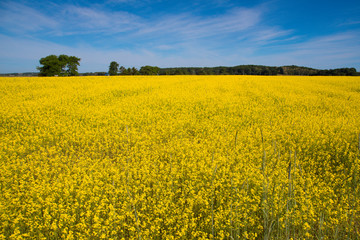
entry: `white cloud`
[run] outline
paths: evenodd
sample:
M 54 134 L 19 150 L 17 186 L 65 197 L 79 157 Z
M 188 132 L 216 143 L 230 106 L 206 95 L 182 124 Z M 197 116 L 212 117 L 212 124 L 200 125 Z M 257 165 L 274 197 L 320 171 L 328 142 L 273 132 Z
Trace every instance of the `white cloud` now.
M 343 26 L 356 25 L 360 24 L 360 21 L 355 21 L 357 20 L 353 21 L 355 20 L 352 20 L 339 24 L 339 26 Z
M 313 38 L 299 43 L 276 46 L 273 53 L 254 58 L 256 62 L 260 62 L 262 64 L 267 64 L 272 63 L 272 65 L 290 65 L 292 64 L 326 69 L 327 68 L 354 67 L 360 70 L 360 57 L 358 53 L 360 52 L 360 32 L 352 31 L 354 32 L 346 32 L 334 34 Z M 277 50 L 280 53 L 276 53 Z
M 56 5 L 54 13 L 47 15 L 35 9 L 19 3 L 7 2 L 0 11 L 2 18 L 0 26 L 14 32 L 25 34 L 31 32 L 41 31 L 45 30 L 48 35 L 60 36 L 65 35 L 97 34 L 115 35 L 120 33 L 127 34 L 127 37 L 137 37 L 156 38 L 156 36 L 166 36 L 167 39 L 172 37 L 181 38 L 180 40 L 194 39 L 215 36 L 244 31 L 258 24 L 261 20 L 262 8 L 235 8 L 223 14 L 210 16 L 196 16 L 189 13 L 173 14 L 158 17 L 146 18 L 124 11 L 110 11 L 100 7 L 81 7 L 74 5 Z
M 63 26 L 63 30 L 65 34 L 80 34 L 89 32 L 94 32 L 111 34 L 130 31 L 137 28 L 139 24 L 138 22 L 141 21 L 140 17 L 130 13 L 121 11 L 113 12 L 109 12 L 103 11 L 99 9 L 94 9 L 86 7 L 79 7 L 71 5 L 67 5 L 61 13 L 61 17 Z
M 176 46 L 182 49 L 181 53 L 172 54 L 163 54 L 156 49 L 140 48 L 132 50 L 105 50 L 86 45 L 80 45 L 76 47 L 69 47 L 45 41 L 40 41 L 36 39 L 19 39 L 0 35 L 0 50 L 1 54 L 0 61 L 8 64 L 0 64 L 0 72 L 15 72 L 34 71 L 39 64 L 38 60 L 42 57 L 52 54 L 61 54 L 74 55 L 81 58 L 79 72 L 84 72 L 107 71 L 110 62 L 115 61 L 126 67 L 140 67 L 146 65 L 156 65 L 162 67 L 191 66 L 216 66 L 223 65 L 228 66 L 244 64 L 260 64 L 276 66 L 285 65 L 299 65 L 320 68 L 355 67 L 359 70 L 360 69 L 358 52 L 360 51 L 360 34 L 357 32 L 349 32 L 314 38 L 302 43 L 283 45 L 275 47 L 274 52 L 266 54 L 261 54 L 263 47 L 252 46 L 245 48 L 240 47 L 234 48 L 231 54 L 227 54 L 221 51 L 213 50 L 209 50 L 207 46 L 202 46 L 201 44 L 183 43 Z M 172 46 L 161 46 L 159 47 L 166 50 Z M 17 66 L 9 66 L 16 62 Z M 256 52 L 261 52 L 257 56 Z
M 206 66 L 250 64 L 279 65 L 295 64 L 321 68 L 330 68 L 346 66 L 354 66 L 359 70 L 360 32 L 348 32 L 329 35 L 310 39 L 305 41 L 293 34 L 292 30 L 267 25 L 264 13 L 266 10 L 263 6 L 251 8 L 234 8 L 224 13 L 210 16 L 200 16 L 190 13 L 170 14 L 147 19 L 127 12 L 117 11 L 109 11 L 99 8 L 80 7 L 72 5 L 62 5 L 61 9 L 52 16 L 47 15 L 37 10 L 21 4 L 8 2 L 3 4 L 4 8 L 0 9 L 0 27 L 13 31 L 13 37 L 0 34 L 0 72 L 8 72 L 17 67 L 7 64 L 18 62 L 17 71 L 35 71 L 39 58 L 52 54 L 63 54 L 79 56 L 81 60 L 80 72 L 97 71 L 106 71 L 110 62 L 114 60 L 127 67 L 149 65 L 157 65 L 163 67 L 188 66 Z M 41 39 L 34 37 L 28 37 L 32 32 L 47 32 L 39 35 Z M 46 39 L 50 34 L 53 39 L 57 39 L 58 44 Z
M 212 16 L 195 16 L 188 13 L 184 14 L 162 16 L 161 18 L 154 19 L 140 29 L 137 33 L 137 35 L 162 35 L 177 36 L 186 40 L 191 39 L 201 38 L 244 31 L 254 26 L 260 22 L 261 16 L 261 9 L 254 9 L 236 8 L 222 15 Z
M 19 33 L 39 31 L 48 29 L 52 29 L 58 27 L 58 24 L 56 20 L 52 18 L 47 16 L 39 11 L 25 5 L 14 2 L 6 2 L 2 4 L 0 11 L 1 21 L 1 26 L 12 32 Z
M 156 49 L 163 50 L 172 50 L 176 48 L 172 45 L 167 45 L 163 44 L 165 45 L 160 45 L 155 47 Z
M 270 41 L 274 41 L 274 40 L 288 36 L 292 33 L 292 30 L 284 30 L 273 27 L 274 28 L 270 28 L 260 29 L 250 34 L 252 35 L 251 37 L 253 41 L 260 42 L 268 43 Z M 287 41 L 292 40 L 294 39 L 287 39 Z
M 109 4 L 125 4 L 123 3 L 132 4 L 142 4 L 140 5 L 156 2 L 160 2 L 163 0 L 107 0 L 106 3 Z
M 56 36 L 63 35 L 77 35 L 93 33 L 113 34 L 116 33 L 130 31 L 138 27 L 138 23 L 142 18 L 130 13 L 121 11 L 114 12 L 106 11 L 100 9 L 85 7 L 80 7 L 73 5 L 54 5 L 55 9 L 52 15 L 44 13 L 34 8 L 15 2 L 6 2 L 1 5 L 0 14 L 0 27 L 12 32 L 19 34 L 24 34 L 40 32 L 46 32 L 47 35 L 52 35 Z
M 9 72 L 15 72 L 36 71 L 36 66 L 39 66 L 39 59 L 52 54 L 58 55 L 62 54 L 73 55 L 81 58 L 81 64 L 79 68 L 79 72 L 84 72 L 107 71 L 110 61 L 116 61 L 121 65 L 128 67 L 134 66 L 138 68 L 145 65 L 156 65 L 161 67 L 178 66 L 213 66 L 221 64 L 222 60 L 218 58 L 217 53 L 210 51 L 205 48 L 201 48 L 194 46 L 182 46 L 185 50 L 183 54 L 177 55 L 164 55 L 160 54 L 155 51 L 144 48 L 140 48 L 135 50 L 104 50 L 95 48 L 87 45 L 85 46 L 69 47 L 45 41 L 41 41 L 34 39 L 19 39 L 2 35 L 0 33 L 0 46 L 0 50 L 3 54 L 0 57 L 0 62 L 9 63 L 17 62 L 17 66 L 9 66 L 9 64 L 0 64 L 0 72 L 4 73 Z

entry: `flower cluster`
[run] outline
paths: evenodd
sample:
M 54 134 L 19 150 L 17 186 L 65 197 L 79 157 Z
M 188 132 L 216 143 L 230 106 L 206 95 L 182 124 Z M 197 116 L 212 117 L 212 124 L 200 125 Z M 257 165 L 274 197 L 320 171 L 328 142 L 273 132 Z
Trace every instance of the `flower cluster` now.
M 0 239 L 312 239 L 360 239 L 360 143 L 360 82 L 358 77 L 220 76 L 116 76 L 106 77 L 0 78 Z

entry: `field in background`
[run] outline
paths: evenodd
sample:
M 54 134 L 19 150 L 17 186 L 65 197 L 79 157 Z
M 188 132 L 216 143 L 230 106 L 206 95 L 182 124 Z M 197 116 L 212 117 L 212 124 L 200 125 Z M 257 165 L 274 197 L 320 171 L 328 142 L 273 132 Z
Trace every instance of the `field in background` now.
M 360 237 L 360 153 L 360 77 L 350 77 L 169 76 L 126 77 L 0 78 L 0 239 L 148 239 L 356 239 Z

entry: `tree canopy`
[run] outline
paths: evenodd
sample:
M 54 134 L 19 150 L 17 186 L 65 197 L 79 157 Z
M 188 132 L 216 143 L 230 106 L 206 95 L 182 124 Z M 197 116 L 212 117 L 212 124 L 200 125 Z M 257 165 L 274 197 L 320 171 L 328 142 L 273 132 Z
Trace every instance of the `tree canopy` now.
M 40 64 L 44 66 L 36 68 L 40 71 L 39 76 L 75 76 L 79 75 L 78 72 L 78 66 L 81 64 L 79 63 L 81 59 L 74 56 L 68 56 L 63 54 L 58 56 L 54 55 L 50 55 L 39 60 Z
M 238 65 L 240 66 L 228 67 L 221 66 L 219 67 L 189 67 L 167 68 L 161 68 L 159 74 L 160 75 L 294 75 L 323 76 L 354 76 L 358 75 L 355 68 L 343 68 L 326 70 L 322 70 L 305 67 L 297 66 L 287 66 L 277 67 L 257 65 Z
M 119 68 L 119 64 L 115 61 L 113 61 L 110 63 L 109 70 L 109 75 L 118 75 Z
M 141 66 L 139 73 L 142 75 L 159 75 L 160 69 L 159 67 L 153 66 L 143 66 L 142 68 Z
M 229 67 L 224 66 L 214 67 L 187 67 L 165 68 L 160 68 L 156 66 L 148 66 L 150 65 L 142 66 L 139 70 L 134 67 L 125 68 L 124 66 L 119 66 L 117 62 L 114 61 L 110 63 L 109 70 L 109 75 L 294 75 L 317 76 L 356 76 L 360 75 L 355 68 L 340 68 L 336 69 L 322 70 L 306 67 L 291 65 L 278 67 L 274 66 L 252 65 L 241 65 Z

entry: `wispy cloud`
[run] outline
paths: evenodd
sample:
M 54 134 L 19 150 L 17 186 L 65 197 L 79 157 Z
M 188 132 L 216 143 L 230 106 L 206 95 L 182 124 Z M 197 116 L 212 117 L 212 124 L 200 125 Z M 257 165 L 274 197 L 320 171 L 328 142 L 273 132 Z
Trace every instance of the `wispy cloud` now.
M 224 34 L 239 32 L 243 31 L 252 27 L 259 23 L 261 19 L 261 13 L 260 9 L 254 9 L 236 8 L 221 15 L 204 17 L 202 16 L 195 16 L 189 13 L 174 15 L 169 15 L 154 19 L 147 24 L 143 25 L 141 29 L 140 28 L 136 35 L 167 35 L 181 37 L 184 39 L 193 39 L 219 35 Z
M 261 29 L 260 29 L 251 33 L 252 36 L 251 37 L 253 41 L 259 42 L 268 43 L 271 41 L 276 41 L 274 40 L 281 38 L 283 41 L 284 39 L 283 38 L 290 35 L 294 31 L 290 30 L 283 30 L 276 27 L 267 27 L 269 28 Z M 294 38 L 288 39 L 290 38 L 285 38 L 286 41 L 294 40 Z
M 352 31 L 350 32 L 345 32 L 322 36 L 320 37 L 311 38 L 305 41 L 276 46 L 271 53 L 257 57 L 254 56 L 254 60 L 263 64 L 268 64 L 271 62 L 275 65 L 287 65 L 291 64 L 309 66 L 319 68 L 333 68 L 351 66 L 360 69 L 359 59 L 360 43 L 360 31 Z
M 2 27 L 12 31 L 24 32 L 45 30 L 56 35 L 76 35 L 90 33 L 100 33 L 110 35 L 115 35 L 119 33 L 133 34 L 136 33 L 136 37 L 143 36 L 162 36 L 166 35 L 180 37 L 184 39 L 193 39 L 244 31 L 258 24 L 261 20 L 262 11 L 261 8 L 234 8 L 220 15 L 206 16 L 197 16 L 190 13 L 170 14 L 149 19 L 124 11 L 110 11 L 99 8 L 81 7 L 73 5 L 58 5 L 59 11 L 47 15 L 34 8 L 18 3 L 8 2 L 3 4 L 3 8 L 0 12 L 2 16 Z
M 133 14 L 126 12 L 121 11 L 111 12 L 104 11 L 100 9 L 94 9 L 87 7 L 79 7 L 71 5 L 66 5 L 60 14 L 60 18 L 63 26 L 68 26 L 62 29 L 65 34 L 81 34 L 89 32 L 93 32 L 109 34 L 115 34 L 121 32 L 126 32 L 131 31 L 139 27 L 139 22 L 141 22 L 141 18 Z
M 319 37 L 313 38 L 307 41 L 300 43 L 292 45 L 286 46 L 291 50 L 299 55 L 303 55 L 312 54 L 315 52 L 320 56 L 325 57 L 334 56 L 332 57 L 343 55 L 347 55 L 358 56 L 357 51 L 360 50 L 360 32 L 356 31 L 346 32 L 340 33 Z
M 130 4 L 138 4 L 142 5 L 147 4 L 153 2 L 160 2 L 163 0 L 107 0 L 106 3 L 109 4 L 121 4 L 125 3 Z
M 270 24 L 267 17 L 269 9 L 268 5 L 261 5 L 247 8 L 241 7 L 223 8 L 218 12 L 204 15 L 196 11 L 174 12 L 163 15 L 154 15 L 148 16 L 132 13 L 127 11 L 111 10 L 106 5 L 84 6 L 68 4 L 53 4 L 51 9 L 44 9 L 32 7 L 28 4 L 23 4 L 12 2 L 2 2 L 0 10 L 0 61 L 5 64 L 0 65 L 2 73 L 15 66 L 7 64 L 16 61 L 25 64 L 34 71 L 41 57 L 51 54 L 62 54 L 75 55 L 81 58 L 81 64 L 80 71 L 106 71 L 109 63 L 114 60 L 122 65 L 139 67 L 143 65 L 152 64 L 163 67 L 186 66 L 208 66 L 249 64 L 282 65 L 295 64 L 323 68 L 329 68 L 345 66 L 354 66 L 359 69 L 360 31 L 351 31 L 314 37 L 296 35 L 296 30 L 285 28 L 279 25 Z M 139 0 L 108 0 L 112 1 L 125 1 L 135 5 Z M 28 69 L 23 71 L 32 71 Z
M 339 26 L 347 26 L 356 25 L 360 25 L 360 21 L 355 21 L 357 20 L 353 21 L 355 20 L 349 20 L 351 21 L 347 21 L 343 23 L 339 24 Z
M 130 31 L 137 28 L 141 18 L 133 14 L 122 11 L 111 12 L 113 11 L 105 11 L 97 8 L 83 7 L 68 4 L 62 5 L 52 4 L 56 6 L 56 11 L 51 13 L 46 13 L 24 4 L 13 2 L 5 2 L 1 4 L 0 15 L 0 27 L 14 33 L 23 34 L 41 32 L 45 32 L 49 35 L 53 34 L 54 36 L 63 35 L 78 35 L 92 33 L 96 33 L 111 34 Z
M 1 24 L 0 27 L 7 29 L 9 31 L 17 33 L 32 32 L 40 31 L 49 29 L 53 29 L 58 27 L 58 22 L 54 18 L 47 16 L 39 11 L 35 9 L 25 5 L 15 2 L 5 2 L 1 4 L 0 15 Z

